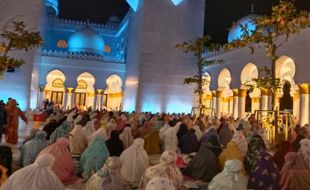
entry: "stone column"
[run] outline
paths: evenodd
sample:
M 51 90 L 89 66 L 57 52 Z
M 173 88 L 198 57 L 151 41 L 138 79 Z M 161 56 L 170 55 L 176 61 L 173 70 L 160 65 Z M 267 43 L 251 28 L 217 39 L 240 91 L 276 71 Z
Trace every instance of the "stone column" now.
M 97 89 L 96 92 L 96 97 L 97 95 L 96 102 L 96 110 L 97 110 L 101 111 L 102 109 L 102 96 L 104 91 L 102 90 L 104 89 Z
M 222 107 L 222 100 L 221 102 L 222 95 L 222 91 L 216 91 L 216 113 L 215 115 L 219 118 L 221 117 Z
M 276 92 L 274 103 L 274 107 L 271 109 L 277 108 L 275 109 L 280 110 L 280 101 L 283 95 L 283 92 Z
M 216 91 L 212 91 L 212 102 L 211 105 L 212 103 L 211 107 L 213 108 L 213 116 L 214 116 L 218 115 L 216 113 Z
M 225 114 L 225 115 L 229 113 L 229 97 L 222 97 L 220 98 L 221 102 L 221 107 L 222 105 L 221 112 L 222 114 L 221 115 Z
M 261 110 L 266 110 L 270 109 L 271 106 L 269 104 L 270 94 L 269 90 L 263 89 L 261 91 Z
M 304 83 L 299 85 L 300 99 L 300 123 L 302 126 L 309 123 L 309 85 L 308 83 Z
M 38 89 L 38 93 L 37 100 L 36 108 L 43 108 L 43 104 L 42 106 L 43 103 L 43 100 L 45 87 L 42 85 L 43 86 L 40 85 Z
M 88 109 L 90 107 L 94 110 L 95 109 L 94 104 L 95 97 L 95 93 L 91 92 L 88 92 L 87 95 L 87 102 L 86 105 Z
M 293 96 L 293 115 L 297 118 L 299 118 L 300 104 L 300 98 L 299 91 L 296 91 Z
M 236 118 L 238 117 L 238 100 L 239 102 L 238 97 L 238 89 L 234 89 L 233 92 L 233 117 Z
M 212 107 L 212 94 L 205 94 L 204 103 L 204 105 L 208 108 Z
M 65 109 L 71 109 L 72 107 L 72 95 L 74 92 L 74 88 L 69 87 L 69 88 L 66 89 L 66 95 L 67 99 L 64 105 L 65 105 Z
M 232 115 L 234 110 L 233 111 L 234 98 L 235 97 L 231 96 L 229 98 L 229 115 Z
M 243 118 L 245 117 L 245 110 L 246 98 L 246 94 L 247 90 L 245 89 L 239 89 L 238 94 L 239 98 L 237 99 L 239 99 L 238 104 L 239 104 L 238 109 L 239 107 L 238 113 L 238 117 L 242 119 Z
M 251 97 L 252 106 L 251 109 L 251 113 L 254 113 L 256 109 L 257 110 L 260 110 L 260 97 Z

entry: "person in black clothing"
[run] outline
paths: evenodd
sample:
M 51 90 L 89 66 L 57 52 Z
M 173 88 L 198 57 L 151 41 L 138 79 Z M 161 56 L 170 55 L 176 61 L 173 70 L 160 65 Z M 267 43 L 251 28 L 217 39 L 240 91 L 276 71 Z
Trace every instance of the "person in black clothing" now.
M 197 138 L 195 134 L 195 129 L 189 129 L 187 133 L 181 137 L 180 141 L 179 141 L 181 152 L 187 154 L 193 153 L 198 151 L 199 145 Z
M 114 130 L 111 133 L 111 137 L 107 142 L 106 140 L 106 144 L 110 154 L 110 156 L 120 156 L 123 151 L 124 151 L 124 147 L 123 142 L 119 139 L 119 135 L 118 131 Z
M 57 121 L 54 119 L 51 120 L 51 121 L 44 126 L 42 130 L 46 132 L 47 133 L 46 140 L 50 140 L 50 136 L 53 132 L 58 126 L 57 125 Z
M 4 107 L 5 103 L 4 105 L 3 101 L 0 101 L 0 144 L 2 140 L 2 136 L 4 132 L 4 129 L 7 123 L 7 113 Z

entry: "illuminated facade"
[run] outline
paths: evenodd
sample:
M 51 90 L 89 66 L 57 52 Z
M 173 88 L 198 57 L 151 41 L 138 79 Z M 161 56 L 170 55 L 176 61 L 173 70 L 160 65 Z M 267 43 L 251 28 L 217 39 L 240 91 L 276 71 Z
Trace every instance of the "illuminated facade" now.
M 213 65 L 206 68 L 207 74 L 211 81 L 210 88 L 206 93 L 204 102 L 209 107 L 213 107 L 217 116 L 229 114 L 235 117 L 243 118 L 247 112 L 252 113 L 256 110 L 271 110 L 271 95 L 270 91 L 257 89 L 250 93 L 245 86 L 251 79 L 259 77 L 259 68 L 266 66 L 270 67 L 271 63 L 270 59 L 266 55 L 264 49 L 256 48 L 255 54 L 251 54 L 249 49 L 246 47 L 241 49 L 236 49 L 229 52 L 224 52 L 210 57 L 224 60 L 224 64 L 218 65 Z M 291 111 L 293 115 L 299 123 L 303 125 L 309 122 L 309 81 L 310 71 L 308 68 L 308 62 L 310 56 L 307 52 L 310 36 L 310 30 L 306 29 L 299 34 L 295 36 L 283 45 L 279 50 L 279 58 L 276 62 L 276 77 L 281 79 L 282 89 L 276 93 L 275 105 L 280 110 L 284 110 Z M 238 29 L 231 29 L 229 36 L 229 41 L 232 36 L 238 38 L 240 35 Z M 246 19 L 240 19 L 243 23 L 249 17 L 245 17 Z
M 163 1 L 127 0 L 131 8 L 121 21 L 113 15 L 105 25 L 93 23 L 60 19 L 58 0 L 36 0 L 23 2 L 21 6 L 14 6 L 21 3 L 17 0 L 4 0 L 0 2 L 1 7 L 7 7 L 1 13 L 0 25 L 3 26 L 8 20 L 17 15 L 23 15 L 23 19 L 30 27 L 41 31 L 43 36 L 44 44 L 40 49 L 25 53 L 15 54 L 25 59 L 27 64 L 15 70 L 15 73 L 6 73 L 5 80 L 0 81 L 0 98 L 5 100 L 10 97 L 16 98 L 23 110 L 41 106 L 44 99 L 48 99 L 67 108 L 77 105 L 83 107 L 118 109 L 121 107 L 126 111 L 177 112 L 184 112 L 189 113 L 195 101 L 195 97 L 192 91 L 192 87 L 182 85 L 184 78 L 194 72 L 194 58 L 174 49 L 175 44 L 203 35 L 204 11 L 204 0 L 198 0 L 194 2 L 190 0 L 167 0 Z

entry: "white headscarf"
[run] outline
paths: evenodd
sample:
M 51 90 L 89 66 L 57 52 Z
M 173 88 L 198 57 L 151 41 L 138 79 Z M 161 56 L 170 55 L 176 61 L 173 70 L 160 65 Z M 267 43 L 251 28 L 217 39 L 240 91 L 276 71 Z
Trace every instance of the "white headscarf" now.
M 66 120 L 66 121 L 70 122 L 70 123 L 74 121 L 73 117 L 74 117 L 76 113 L 75 112 L 71 112 L 68 116 Z
M 160 140 L 163 141 L 164 141 L 164 135 L 165 131 L 169 128 L 169 124 L 165 124 L 159 131 Z
M 140 138 L 136 138 L 138 139 L 135 139 L 132 145 L 123 152 L 120 156 L 120 158 L 123 163 L 121 170 L 121 172 L 122 176 L 126 178 L 128 181 L 133 182 L 139 182 L 142 175 L 145 171 L 147 168 L 149 164 L 149 159 L 147 154 L 143 147 L 144 145 L 144 140 Z
M 51 154 L 42 154 L 36 159 L 35 163 L 32 164 L 17 171 L 10 176 L 1 187 L 1 190 L 65 190 L 65 187 L 56 175 L 51 169 L 54 163 L 55 159 Z
M 92 142 L 97 138 L 95 137 L 102 136 L 106 142 L 107 138 L 108 139 L 107 133 L 106 132 L 104 128 L 99 128 L 99 129 L 87 137 L 88 145 L 92 144 Z
M 236 143 L 238 147 L 241 152 L 243 157 L 246 155 L 248 147 L 247 141 L 245 135 L 240 131 L 235 131 L 235 133 L 233 135 L 232 141 Z
M 210 190 L 247 190 L 247 185 L 248 181 L 247 177 L 244 176 L 241 171 L 242 169 L 242 163 L 238 160 L 229 160 L 225 162 L 225 165 L 223 171 L 214 177 L 212 181 L 209 183 L 208 188 Z
M 79 155 L 82 154 L 87 147 L 88 142 L 86 137 L 85 136 L 83 132 L 83 130 L 82 126 L 78 125 L 76 125 L 70 133 L 69 138 L 69 145 L 71 154 L 75 154 Z
M 146 190 L 175 190 L 175 188 L 170 180 L 164 177 L 157 177 L 155 178 L 150 181 L 146 187 Z
M 100 190 L 104 189 L 121 190 L 129 190 L 130 188 L 125 179 L 121 176 L 120 171 L 122 163 L 120 159 L 117 157 L 109 157 L 106 161 L 103 167 L 95 174 L 91 176 L 91 178 L 87 181 L 86 186 L 86 190 Z
M 198 142 L 200 140 L 203 135 L 203 133 L 201 131 L 199 126 L 197 125 L 196 125 L 192 128 L 195 129 L 195 135 L 196 135 Z
M 130 127 L 125 127 L 123 131 L 119 136 L 119 137 L 122 141 L 125 149 L 126 149 L 133 143 L 134 139 L 132 135 L 132 132 Z
M 306 138 L 305 138 L 301 140 L 300 143 L 300 148 L 298 152 L 299 155 L 303 155 L 302 156 L 304 160 L 307 164 L 310 169 L 310 140 Z
M 181 124 L 183 123 L 179 122 L 173 127 L 169 127 L 164 133 L 164 150 L 168 150 L 177 151 L 178 149 L 178 142 L 177 133 L 179 129 Z
M 92 113 L 90 116 L 91 121 L 92 120 L 96 118 L 98 114 L 96 113 Z
M 160 162 L 160 163 L 147 169 L 141 180 L 140 186 L 140 190 L 145 190 L 148 183 L 153 179 L 157 177 L 165 177 L 171 181 L 173 185 L 176 189 L 181 189 L 181 188 L 183 184 L 183 178 L 182 174 L 179 169 L 176 165 L 175 163 L 177 159 L 177 154 L 173 151 L 166 151 L 161 155 Z
M 93 120 L 87 122 L 86 126 L 83 128 L 84 135 L 87 137 L 89 136 L 96 131 L 95 126 L 95 122 L 96 124 L 97 119 L 93 119 Z
M 74 121 L 74 125 L 77 125 L 83 118 L 83 116 L 82 115 L 78 115 L 78 116 Z

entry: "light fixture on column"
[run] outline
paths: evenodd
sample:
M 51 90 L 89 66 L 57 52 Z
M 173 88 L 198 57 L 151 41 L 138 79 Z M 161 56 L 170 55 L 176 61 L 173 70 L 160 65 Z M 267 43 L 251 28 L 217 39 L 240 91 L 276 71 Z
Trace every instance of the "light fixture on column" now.
M 74 89 L 75 88 L 69 87 L 68 87 L 66 92 L 69 93 L 73 93 Z
M 127 2 L 134 11 L 135 11 L 136 13 L 139 8 L 140 4 L 140 0 L 126 0 Z
M 176 6 L 180 4 L 183 0 L 171 0 L 174 5 Z

